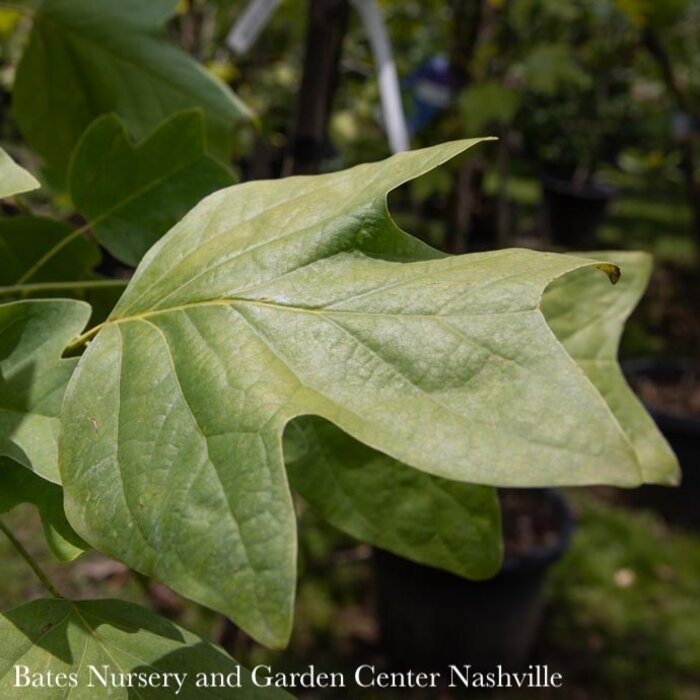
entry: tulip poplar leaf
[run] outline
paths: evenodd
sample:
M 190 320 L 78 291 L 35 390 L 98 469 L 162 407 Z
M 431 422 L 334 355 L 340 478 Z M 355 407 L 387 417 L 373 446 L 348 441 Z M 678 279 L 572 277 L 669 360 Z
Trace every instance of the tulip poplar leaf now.
M 492 486 L 578 485 L 604 482 L 626 487 L 644 479 L 635 451 L 602 396 L 552 333 L 540 309 L 541 294 L 552 281 L 572 271 L 593 265 L 616 277 L 616 266 L 579 257 L 515 249 L 446 258 L 397 228 L 387 211 L 386 193 L 470 148 L 477 141 L 462 141 L 396 155 L 388 160 L 326 175 L 247 183 L 214 193 L 197 206 L 147 253 L 108 321 L 75 341 L 90 341 L 69 384 L 63 408 L 59 460 L 69 522 L 90 545 L 187 596 L 225 614 L 262 643 L 278 647 L 287 641 L 291 629 L 296 553 L 295 519 L 283 460 L 282 439 L 286 424 L 300 416 L 314 415 L 331 422 L 353 438 L 409 466 L 441 478 Z

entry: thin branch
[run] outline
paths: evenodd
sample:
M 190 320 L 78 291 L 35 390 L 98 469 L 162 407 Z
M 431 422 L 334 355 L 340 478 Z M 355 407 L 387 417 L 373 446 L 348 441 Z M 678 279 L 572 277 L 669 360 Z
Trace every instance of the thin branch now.
M 36 272 L 43 267 L 45 263 L 57 254 L 62 249 L 85 233 L 90 228 L 90 224 L 87 224 L 73 231 L 55 245 L 40 258 L 17 280 L 17 284 L 23 284 L 33 277 Z
M 6 536 L 17 551 L 30 567 L 49 593 L 56 599 L 63 599 L 63 597 L 58 591 L 36 561 L 21 543 L 15 537 L 11 531 L 1 519 L 0 522 L 0 529 Z
M 129 280 L 123 279 L 106 279 L 102 280 L 89 280 L 57 282 L 47 282 L 23 284 L 18 284 L 7 286 L 0 286 L 0 296 L 8 296 L 55 291 L 86 289 L 122 288 L 128 285 Z

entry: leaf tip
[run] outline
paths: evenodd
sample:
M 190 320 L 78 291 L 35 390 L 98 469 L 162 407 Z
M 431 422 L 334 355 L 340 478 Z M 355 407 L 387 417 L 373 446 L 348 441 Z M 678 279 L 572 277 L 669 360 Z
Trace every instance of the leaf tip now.
M 675 469 L 671 472 L 668 475 L 662 484 L 671 487 L 680 487 L 683 477 L 681 469 L 677 462 L 675 464 Z
M 607 274 L 610 281 L 613 285 L 617 283 L 620 279 L 621 275 L 620 267 L 614 264 L 610 263 L 599 263 L 595 264 L 596 268 L 601 270 Z

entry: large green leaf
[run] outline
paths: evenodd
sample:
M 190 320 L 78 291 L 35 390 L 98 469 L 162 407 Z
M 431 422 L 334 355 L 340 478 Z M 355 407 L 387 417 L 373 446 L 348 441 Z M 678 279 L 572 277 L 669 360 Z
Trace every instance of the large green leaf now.
M 247 183 L 209 196 L 148 252 L 109 320 L 90 343 L 72 379 L 64 403 L 59 457 L 69 521 L 91 545 L 230 617 L 265 644 L 284 644 L 290 631 L 295 572 L 294 516 L 283 463 L 281 440 L 285 425 L 296 416 L 312 414 L 329 420 L 356 439 L 408 465 L 440 477 L 477 484 L 524 486 L 605 483 L 632 486 L 643 479 L 633 448 L 602 397 L 553 335 L 538 306 L 543 292 L 552 280 L 581 267 L 598 266 L 615 274 L 615 267 L 577 257 L 517 249 L 445 258 L 396 228 L 386 209 L 387 192 L 469 148 L 475 141 L 463 141 L 398 155 L 382 162 L 322 176 Z
M 57 443 L 61 405 L 66 387 L 77 363 L 77 359 L 61 359 L 62 352 L 69 340 L 85 326 L 90 314 L 90 307 L 84 303 L 70 300 L 38 301 L 31 300 L 0 305 L 0 454 L 11 458 L 49 481 L 60 483 L 57 460 Z
M 287 428 L 284 438 L 286 464 L 291 485 L 326 521 L 355 538 L 417 562 L 444 569 L 471 579 L 488 578 L 497 572 L 501 564 L 501 536 L 499 506 L 495 489 L 446 480 L 414 469 L 366 446 L 347 435 L 330 423 L 321 419 L 307 417 L 295 420 Z
M 205 115 L 210 151 L 225 161 L 229 155 L 232 127 L 245 109 L 232 92 L 190 57 L 167 40 L 162 30 L 163 21 L 174 12 L 176 0 L 149 2 L 101 0 L 43 0 L 36 9 L 32 34 L 17 71 L 13 96 L 13 114 L 28 142 L 60 173 L 65 173 L 71 153 L 82 133 L 96 117 L 114 111 L 124 120 L 130 133 L 141 140 L 168 116 L 181 109 L 201 107 Z
M 97 245 L 83 236 L 75 236 L 73 227 L 66 223 L 42 217 L 18 216 L 0 219 L 0 285 L 5 286 L 39 282 L 56 282 L 84 280 L 100 261 L 101 256 Z M 47 253 L 55 249 L 56 253 L 46 258 Z
M 544 295 L 542 309 L 550 326 L 567 351 L 596 386 L 629 439 L 636 453 L 643 481 L 676 484 L 679 478 L 678 463 L 671 449 L 651 418 L 625 380 L 617 361 L 617 353 L 625 322 L 639 301 L 648 283 L 652 267 L 652 258 L 644 252 L 614 252 L 599 253 L 620 266 L 622 274 L 617 287 L 613 288 L 589 269 L 585 268 L 554 282 Z
M 51 550 L 60 561 L 70 561 L 84 551 L 86 545 L 73 530 L 66 519 L 63 507 L 63 491 L 61 487 L 38 476 L 24 467 L 6 458 L 0 458 L 0 514 L 7 512 L 23 502 L 33 504 L 39 512 L 45 536 Z
M 143 142 L 135 146 L 131 144 L 123 124 L 115 114 L 106 115 L 96 120 L 88 129 L 77 146 L 69 171 L 69 187 L 76 207 L 90 223 L 97 238 L 114 256 L 126 263 L 135 266 L 147 250 L 193 206 L 206 195 L 234 183 L 230 172 L 218 162 L 206 155 L 204 125 L 201 111 L 195 110 L 178 114 L 167 120 Z
M 131 698 L 243 698 L 247 700 L 290 699 L 286 692 L 272 688 L 257 688 L 250 679 L 250 674 L 220 648 L 140 606 L 116 600 L 71 601 L 42 599 L 33 601 L 0 616 L 0 688 L 3 698 L 59 700 L 69 697 L 78 700 L 110 697 L 116 700 Z M 212 678 L 228 679 L 232 687 L 197 687 L 199 674 Z M 236 678 L 240 678 L 240 687 L 235 687 Z M 181 686 L 174 674 L 180 675 Z M 43 687 L 37 685 L 43 677 Z
M 38 181 L 28 172 L 14 162 L 4 150 L 0 147 L 0 198 L 6 197 L 36 189 L 41 186 Z

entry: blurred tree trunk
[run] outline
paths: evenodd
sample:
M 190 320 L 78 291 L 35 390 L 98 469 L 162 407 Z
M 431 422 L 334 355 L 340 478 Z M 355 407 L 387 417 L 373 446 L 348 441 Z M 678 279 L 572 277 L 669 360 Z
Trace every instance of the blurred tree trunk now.
M 181 12 L 169 22 L 169 28 L 173 39 L 181 45 L 183 49 L 200 62 L 204 62 L 213 45 L 216 17 L 216 8 L 212 7 L 211 3 L 197 2 L 197 0 L 184 0 L 181 4 Z
M 200 30 L 201 32 L 201 17 L 192 0 L 187 0 L 184 4 L 184 11 L 180 18 L 180 25 L 181 43 L 184 49 L 198 60 L 200 59 L 201 43 Z
M 666 87 L 679 111 L 687 115 L 692 114 L 688 100 L 679 86 L 671 60 L 653 28 L 646 27 L 642 36 L 642 42 L 654 59 L 659 67 Z M 680 143 L 682 157 L 681 166 L 686 182 L 687 195 L 693 214 L 693 232 L 700 249 L 700 185 L 696 172 L 695 144 L 697 139 L 694 133 L 690 133 L 687 137 L 682 139 Z
M 451 0 L 453 34 L 451 39 L 450 54 L 450 70 L 452 83 L 457 90 L 467 86 L 472 81 L 472 63 L 484 15 L 483 0 Z
M 469 85 L 473 78 L 472 69 L 474 56 L 484 15 L 484 0 L 450 0 L 453 30 L 450 48 L 450 73 L 453 95 L 452 119 L 460 125 L 459 110 L 456 99 L 460 92 Z M 457 171 L 448 204 L 447 228 L 444 246 L 447 252 L 458 254 L 466 251 L 472 227 L 474 212 L 478 205 L 483 177 L 483 166 L 476 160 L 471 158 Z M 474 136 L 457 133 L 453 137 Z
M 348 0 L 309 0 L 302 78 L 290 147 L 284 167 L 284 174 L 313 174 L 319 171 L 327 138 L 328 127 L 333 99 L 338 84 L 340 60 L 343 40 L 347 30 L 349 10 Z

